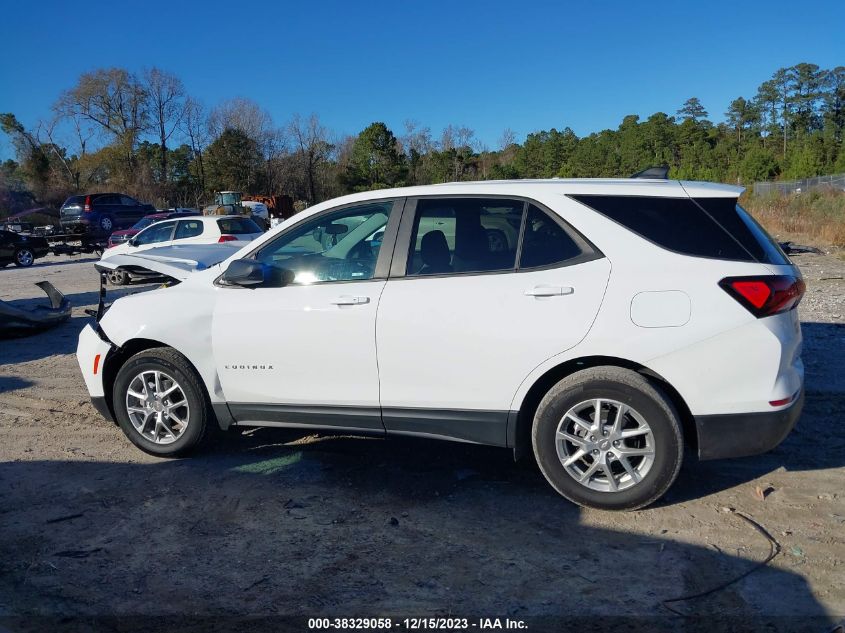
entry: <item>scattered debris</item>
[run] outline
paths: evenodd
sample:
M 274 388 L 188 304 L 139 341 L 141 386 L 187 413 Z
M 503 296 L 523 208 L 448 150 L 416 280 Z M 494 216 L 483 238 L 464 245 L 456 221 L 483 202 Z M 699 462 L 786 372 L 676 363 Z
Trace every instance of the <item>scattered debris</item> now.
M 790 553 L 794 556 L 798 557 L 802 557 L 804 556 L 804 552 L 803 551 L 800 547 L 796 546 L 792 546 L 790 550 Z
M 61 557 L 74 558 L 85 558 L 95 553 L 102 551 L 102 548 L 97 547 L 89 550 L 66 550 L 54 553 L 53 556 Z
M 260 578 L 248 586 L 243 588 L 243 591 L 247 591 L 257 586 L 266 582 L 270 579 L 270 575 L 265 575 Z
M 781 550 L 781 546 L 764 527 L 748 516 L 740 512 L 732 513 L 747 523 L 768 540 L 770 548 L 770 553 L 764 560 L 754 565 L 750 569 L 735 577 L 712 588 L 704 591 L 662 601 L 662 605 L 667 609 L 672 612 L 683 617 L 688 617 L 688 615 L 670 606 L 668 604 L 701 598 L 712 594 L 722 590 L 732 585 L 765 566 L 779 554 Z
M 815 247 L 796 244 L 791 241 L 779 242 L 781 248 L 787 255 L 811 253 L 816 254 L 822 254 L 821 250 Z
M 755 488 L 755 496 L 758 500 L 763 501 L 772 493 L 775 491 L 775 488 L 771 486 L 763 486 L 757 485 Z
M 83 517 L 83 513 L 74 514 L 60 517 L 52 519 L 46 521 L 47 524 L 52 524 L 70 520 Z

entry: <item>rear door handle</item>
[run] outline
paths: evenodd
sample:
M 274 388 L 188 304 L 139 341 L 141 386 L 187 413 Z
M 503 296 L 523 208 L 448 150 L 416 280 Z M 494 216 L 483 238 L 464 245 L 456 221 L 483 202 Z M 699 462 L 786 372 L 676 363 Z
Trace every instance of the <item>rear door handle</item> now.
M 571 287 L 543 285 L 539 285 L 525 291 L 525 296 L 544 297 L 559 296 L 573 294 L 575 290 Z
M 331 300 L 331 304 L 340 306 L 345 305 L 357 305 L 366 304 L 370 302 L 370 298 L 365 296 L 355 296 L 343 295 Z

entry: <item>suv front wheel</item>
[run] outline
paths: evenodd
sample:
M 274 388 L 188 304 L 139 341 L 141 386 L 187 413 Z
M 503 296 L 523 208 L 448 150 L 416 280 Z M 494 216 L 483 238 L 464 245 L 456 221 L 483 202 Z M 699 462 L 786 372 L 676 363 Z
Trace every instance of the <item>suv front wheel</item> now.
M 177 456 L 187 453 L 205 438 L 209 424 L 215 424 L 200 378 L 185 357 L 170 348 L 154 348 L 140 352 L 128 359 L 118 372 L 113 389 L 113 407 L 118 422 L 125 435 L 140 449 L 151 454 L 164 457 Z
M 682 462 L 683 441 L 679 417 L 671 401 L 642 375 L 626 369 L 608 366 L 587 369 L 568 376 L 556 384 L 543 399 L 537 409 L 532 430 L 533 449 L 542 474 L 560 494 L 579 505 L 608 510 L 632 510 L 646 506 L 660 498 L 676 479 Z

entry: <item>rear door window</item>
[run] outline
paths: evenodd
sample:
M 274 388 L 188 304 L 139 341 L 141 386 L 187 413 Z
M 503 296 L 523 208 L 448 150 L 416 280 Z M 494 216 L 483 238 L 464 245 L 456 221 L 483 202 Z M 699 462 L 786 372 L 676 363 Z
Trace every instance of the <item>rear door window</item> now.
M 92 199 L 94 206 L 120 205 L 121 204 L 119 196 L 113 195 L 102 195 Z
M 184 239 L 200 236 L 203 232 L 204 224 L 198 220 L 180 220 L 178 223 L 174 238 L 175 240 Z
M 261 228 L 252 220 L 248 218 L 226 218 L 218 220 L 218 225 L 222 234 L 234 235 L 262 233 Z
M 525 225 L 519 265 L 519 269 L 552 266 L 595 254 L 595 249 L 579 235 L 573 231 L 568 230 L 559 222 L 533 204 L 528 209 Z
M 521 200 L 473 198 L 418 199 L 410 250 L 406 267 L 406 275 L 413 276 L 514 270 L 516 265 L 516 252 L 525 202 Z

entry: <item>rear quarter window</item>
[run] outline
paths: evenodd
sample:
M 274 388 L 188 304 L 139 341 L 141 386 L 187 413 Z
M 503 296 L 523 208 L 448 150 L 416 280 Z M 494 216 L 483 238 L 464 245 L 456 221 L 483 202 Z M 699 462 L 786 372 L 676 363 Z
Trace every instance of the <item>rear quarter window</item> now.
M 218 220 L 218 225 L 222 234 L 233 234 L 231 235 L 262 233 L 261 228 L 252 220 L 248 218 L 226 218 Z
M 573 199 L 584 204 L 642 237 L 668 250 L 692 256 L 740 261 L 764 261 L 760 246 L 751 249 L 732 233 L 738 225 L 747 226 L 735 216 L 729 227 L 721 224 L 697 202 L 689 198 L 593 195 L 570 195 Z M 736 199 L 732 198 L 732 205 L 736 207 Z

